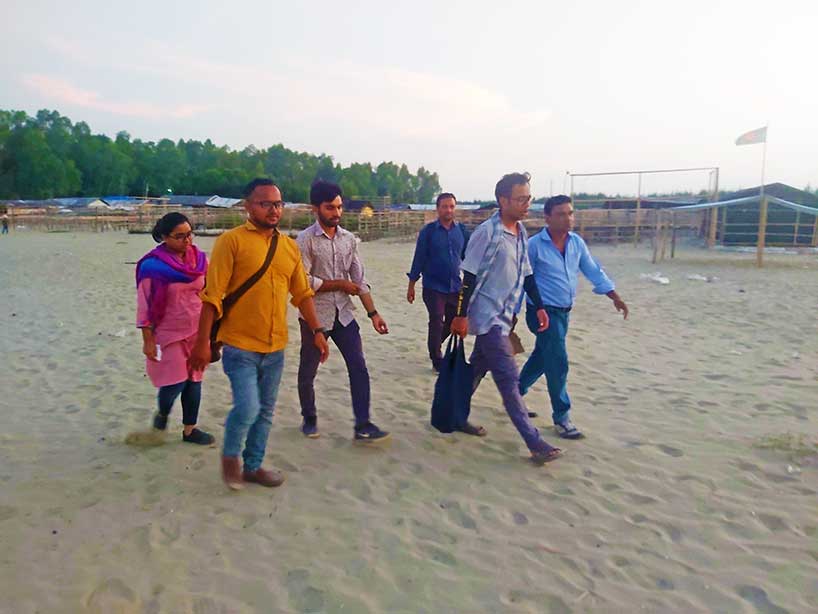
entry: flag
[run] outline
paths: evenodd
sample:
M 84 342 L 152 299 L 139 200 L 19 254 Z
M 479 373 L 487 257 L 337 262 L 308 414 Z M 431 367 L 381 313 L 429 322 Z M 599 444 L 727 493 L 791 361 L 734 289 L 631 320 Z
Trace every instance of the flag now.
M 738 137 L 735 142 L 736 145 L 744 145 L 762 143 L 766 143 L 767 128 L 766 126 L 761 128 L 747 132 Z

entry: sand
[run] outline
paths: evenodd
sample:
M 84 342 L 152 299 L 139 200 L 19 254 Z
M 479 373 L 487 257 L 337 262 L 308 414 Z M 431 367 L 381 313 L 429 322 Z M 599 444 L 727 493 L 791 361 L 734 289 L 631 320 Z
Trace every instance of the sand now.
M 321 439 L 302 438 L 295 380 L 298 351 L 295 315 L 291 310 L 287 363 L 266 462 L 288 473 L 284 487 L 227 492 L 219 479 L 219 448 L 200 449 L 180 442 L 180 408 L 173 412 L 167 445 L 145 448 L 124 445 L 125 434 L 149 426 L 156 393 L 145 376 L 134 318 L 133 264 L 150 247 L 148 236 L 18 233 L 0 239 L 0 346 L 3 368 L 0 384 L 0 612 L 192 612 L 198 614 L 245 612 L 749 612 L 818 612 L 818 324 L 818 259 L 814 256 L 769 256 L 764 270 L 755 270 L 752 255 L 683 250 L 674 261 L 651 266 L 649 247 L 594 247 L 633 311 L 627 323 L 583 282 L 568 339 L 575 423 L 589 435 L 584 441 L 562 443 L 566 456 L 539 469 L 527 462 L 523 443 L 503 412 L 493 382 L 485 379 L 473 401 L 473 419 L 490 430 L 487 438 L 437 434 L 428 424 L 434 377 L 425 354 L 425 309 L 404 299 L 412 243 L 373 242 L 361 246 L 377 305 L 392 331 L 380 338 L 360 314 L 373 386 L 373 418 L 394 435 L 391 444 L 373 449 L 352 445 L 352 417 L 345 367 L 336 350 L 317 378 Z M 231 394 L 220 364 L 206 373 L 201 423 L 221 440 Z M 545 384 L 538 384 L 527 399 L 551 441 Z M 671 281 L 663 286 L 639 276 L 659 271 Z M 712 284 L 689 276 L 718 277 Z M 521 331 L 528 350 L 534 338 Z

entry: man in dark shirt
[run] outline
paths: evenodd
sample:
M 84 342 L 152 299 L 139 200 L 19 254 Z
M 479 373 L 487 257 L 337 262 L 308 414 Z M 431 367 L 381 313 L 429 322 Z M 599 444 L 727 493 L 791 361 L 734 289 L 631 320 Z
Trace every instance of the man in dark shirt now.
M 469 233 L 462 224 L 454 221 L 456 198 L 452 193 L 442 193 L 437 197 L 436 206 L 438 220 L 423 227 L 419 233 L 409 278 L 407 293 L 407 301 L 413 304 L 415 297 L 415 283 L 423 275 L 423 299 L 429 315 L 428 332 L 428 349 L 433 368 L 438 371 L 442 360 L 441 345 L 444 339 L 449 336 L 451 322 L 455 315 L 459 291 L 461 287 L 460 266 L 468 241 Z

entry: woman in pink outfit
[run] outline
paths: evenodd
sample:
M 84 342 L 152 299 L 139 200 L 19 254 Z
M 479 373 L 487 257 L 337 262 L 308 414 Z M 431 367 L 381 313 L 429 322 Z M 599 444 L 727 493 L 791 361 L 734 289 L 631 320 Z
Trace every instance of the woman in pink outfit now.
M 192 242 L 193 234 L 188 217 L 176 212 L 163 216 L 156 224 L 152 233 L 154 240 L 160 244 L 138 261 L 136 268 L 137 298 L 137 325 L 142 331 L 147 374 L 158 391 L 158 410 L 153 423 L 155 429 L 166 430 L 168 416 L 177 397 L 181 396 L 183 416 L 183 441 L 203 445 L 214 444 L 214 436 L 197 428 L 203 371 L 192 371 L 188 366 L 188 360 L 196 338 L 202 304 L 198 294 L 204 287 L 208 258 Z

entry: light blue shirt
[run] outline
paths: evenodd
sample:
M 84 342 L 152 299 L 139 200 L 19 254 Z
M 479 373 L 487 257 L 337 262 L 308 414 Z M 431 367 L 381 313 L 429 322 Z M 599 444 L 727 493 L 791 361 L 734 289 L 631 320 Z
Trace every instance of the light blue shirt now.
M 529 240 L 529 257 L 543 305 L 567 308 L 573 306 L 576 295 L 579 271 L 593 284 L 593 292 L 597 294 L 606 294 L 615 289 L 614 283 L 592 256 L 585 241 L 577 234 L 570 232 L 566 241 L 564 257 L 554 244 L 546 228 Z
M 522 302 L 524 278 L 532 273 L 529 261 L 523 257 L 524 247 L 527 237 L 524 230 L 515 235 L 504 229 L 497 255 L 488 273 L 487 281 L 471 298 L 468 309 L 469 333 L 476 335 L 486 334 L 493 326 L 499 326 L 506 336 L 510 331 L 513 315 L 519 311 Z M 474 232 L 469 239 L 461 269 L 470 273 L 477 275 L 482 260 L 487 257 L 487 253 L 491 240 L 491 228 L 485 221 Z

